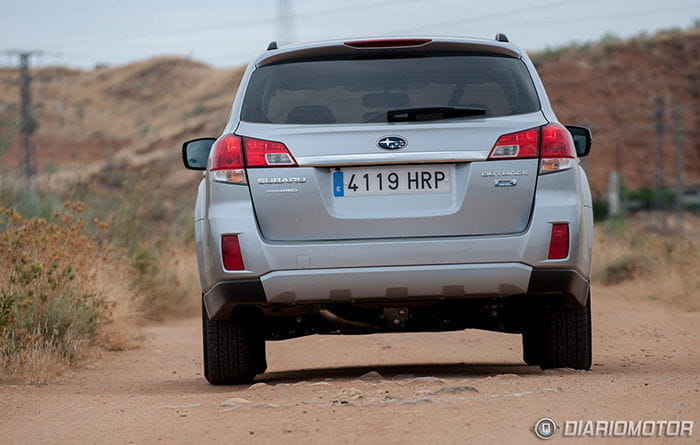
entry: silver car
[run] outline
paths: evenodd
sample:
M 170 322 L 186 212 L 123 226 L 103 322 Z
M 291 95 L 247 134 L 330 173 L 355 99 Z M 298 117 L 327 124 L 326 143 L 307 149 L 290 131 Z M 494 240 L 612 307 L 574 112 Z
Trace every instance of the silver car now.
M 591 197 L 586 175 L 578 160 L 590 151 L 591 133 L 587 128 L 559 124 L 535 69 L 527 55 L 500 33 L 495 40 L 456 38 L 394 38 L 313 43 L 277 48 L 275 42 L 246 68 L 226 126 L 220 138 L 199 138 L 182 145 L 185 167 L 204 171 L 195 207 L 195 234 L 203 301 L 204 376 L 212 384 L 246 383 L 266 369 L 265 342 L 313 334 L 352 334 L 480 329 L 523 334 L 524 362 L 544 368 L 591 368 L 591 331 L 589 285 L 593 228 Z

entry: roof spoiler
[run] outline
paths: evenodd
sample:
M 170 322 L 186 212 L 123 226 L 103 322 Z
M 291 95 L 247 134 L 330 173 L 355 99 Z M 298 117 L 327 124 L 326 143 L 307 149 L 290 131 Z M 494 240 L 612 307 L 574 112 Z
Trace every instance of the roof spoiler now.
M 475 53 L 486 53 L 511 57 L 519 58 L 523 55 L 514 46 L 501 44 L 497 42 L 484 40 L 462 41 L 439 40 L 433 39 L 432 41 L 418 45 L 394 47 L 362 47 L 362 41 L 359 47 L 349 45 L 344 42 L 331 42 L 323 45 L 303 47 L 287 47 L 274 51 L 267 51 L 255 62 L 257 67 L 273 64 L 313 60 L 342 59 L 352 59 L 358 56 L 367 57 L 384 57 L 388 54 L 399 55 L 414 55 L 419 52 L 427 55 L 434 53 L 444 55 L 452 53 L 458 55 L 468 52 Z

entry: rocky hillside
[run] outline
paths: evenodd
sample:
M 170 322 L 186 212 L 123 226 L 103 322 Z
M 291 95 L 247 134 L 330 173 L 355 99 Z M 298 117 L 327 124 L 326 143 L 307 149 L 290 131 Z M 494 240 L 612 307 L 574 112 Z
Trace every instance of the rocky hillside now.
M 66 179 L 80 175 L 97 174 L 107 166 L 157 164 L 164 173 L 179 172 L 179 143 L 191 137 L 220 134 L 244 68 L 219 69 L 186 59 L 163 57 L 123 66 L 83 71 L 52 67 L 35 70 L 34 99 L 38 128 L 35 140 L 39 168 Z M 589 125 L 594 131 L 594 152 L 585 160 L 595 195 L 602 196 L 608 172 L 616 168 L 623 170 L 626 183 L 631 189 L 653 185 L 656 147 L 651 98 L 655 96 L 668 96 L 672 104 L 682 104 L 686 182 L 700 182 L 700 28 L 623 41 L 604 41 L 594 45 L 576 45 L 533 55 L 560 120 L 566 123 Z M 1 69 L 0 75 L 0 137 L 10 141 L 9 147 L 0 158 L 0 168 L 11 170 L 18 166 L 16 124 L 19 115 L 17 69 Z M 667 133 L 667 170 L 672 175 L 673 157 L 673 134 Z M 185 175 L 181 181 L 194 182 L 197 175 Z

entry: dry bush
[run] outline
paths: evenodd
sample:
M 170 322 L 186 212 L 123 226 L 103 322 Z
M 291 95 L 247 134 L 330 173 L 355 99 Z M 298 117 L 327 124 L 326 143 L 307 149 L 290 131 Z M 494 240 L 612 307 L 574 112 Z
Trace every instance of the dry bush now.
M 0 208 L 4 209 L 0 218 L 0 337 L 0 380 L 29 381 L 49 380 L 98 347 L 114 351 L 139 345 L 139 330 L 135 328 L 146 320 L 195 315 L 199 312 L 200 294 L 192 235 L 192 205 L 169 187 L 161 187 L 148 172 L 132 171 L 116 166 L 93 181 L 63 192 L 33 187 L 10 175 L 0 178 Z M 72 202 L 84 201 L 88 204 L 61 204 L 59 195 Z
M 174 316 L 191 316 L 197 314 L 200 309 L 200 289 L 197 274 L 196 258 L 193 245 L 184 246 L 176 242 L 161 241 L 150 247 L 137 250 L 132 257 L 132 264 L 135 270 L 134 285 L 138 292 L 142 296 L 140 309 L 145 317 L 153 319 L 161 319 Z
M 0 283 L 0 380 L 13 381 L 44 381 L 56 375 L 67 366 L 75 363 L 89 351 L 91 346 L 103 346 L 113 350 L 128 347 L 131 340 L 124 325 L 129 320 L 136 302 L 129 289 L 128 282 L 129 269 L 104 246 L 100 246 L 85 229 L 85 222 L 75 216 L 83 210 L 83 204 L 67 204 L 65 212 L 59 212 L 50 220 L 43 218 L 25 219 L 16 210 L 0 209 Z
M 61 196 L 72 201 L 81 201 L 87 203 L 84 213 L 86 219 L 98 218 L 109 222 L 109 228 L 94 235 L 99 242 L 113 246 L 116 253 L 124 263 L 131 266 L 130 282 L 134 292 L 139 295 L 139 311 L 142 318 L 161 319 L 175 316 L 194 315 L 198 313 L 200 292 L 198 283 L 196 260 L 193 243 L 193 194 L 189 183 L 172 182 L 169 176 L 164 174 L 170 164 L 155 163 L 138 168 L 131 168 L 123 161 L 111 160 L 99 174 L 64 191 Z
M 700 311 L 700 243 L 696 233 L 689 231 L 682 237 L 671 235 L 663 235 L 645 228 L 641 221 L 620 222 L 611 221 L 597 225 L 595 235 L 593 281 L 610 287 L 631 299 L 642 299 L 655 300 L 689 311 Z M 687 215 L 697 223 L 699 218 Z

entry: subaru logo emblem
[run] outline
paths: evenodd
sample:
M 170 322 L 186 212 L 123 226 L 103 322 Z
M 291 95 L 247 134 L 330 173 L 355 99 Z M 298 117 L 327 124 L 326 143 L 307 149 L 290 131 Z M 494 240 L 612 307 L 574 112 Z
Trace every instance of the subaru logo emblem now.
M 407 144 L 406 139 L 398 136 L 387 136 L 380 138 L 377 142 L 377 147 L 388 150 L 395 150 L 404 148 Z

